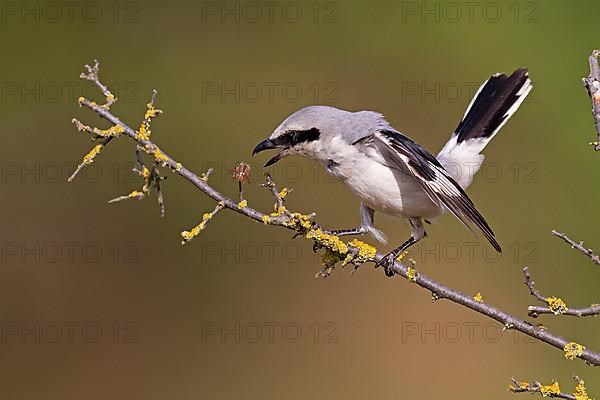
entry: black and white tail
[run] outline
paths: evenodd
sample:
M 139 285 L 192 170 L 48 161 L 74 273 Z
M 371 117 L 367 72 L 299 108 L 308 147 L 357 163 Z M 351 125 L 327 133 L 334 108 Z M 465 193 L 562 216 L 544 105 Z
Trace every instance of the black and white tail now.
M 469 186 L 473 179 L 474 174 L 478 171 L 485 157 L 480 153 L 517 110 L 531 90 L 532 85 L 526 68 L 515 70 L 510 76 L 498 73 L 494 75 L 481 85 L 452 136 L 437 156 L 438 160 L 463 189 Z

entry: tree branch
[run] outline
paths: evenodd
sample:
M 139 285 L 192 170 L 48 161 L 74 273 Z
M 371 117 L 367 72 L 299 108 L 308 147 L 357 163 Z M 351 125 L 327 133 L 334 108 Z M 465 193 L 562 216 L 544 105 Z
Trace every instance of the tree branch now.
M 535 283 L 532 278 L 526 266 L 523 270 L 525 279 L 525 283 L 533 297 L 539 301 L 548 305 L 547 307 L 539 306 L 528 306 L 528 316 L 535 318 L 543 314 L 566 315 L 579 317 L 600 315 L 600 304 L 595 304 L 582 308 L 569 308 L 562 299 L 554 296 L 548 297 L 543 296 L 534 286 Z
M 187 180 L 212 199 L 218 203 L 219 207 L 231 210 L 255 221 L 274 226 L 284 227 L 313 240 L 318 247 L 324 247 L 326 251 L 325 257 L 329 257 L 322 275 L 327 276 L 336 263 L 341 261 L 343 265 L 349 262 L 358 265 L 368 262 L 379 262 L 384 256 L 372 247 L 357 240 L 346 243 L 335 236 L 324 233 L 312 219 L 313 215 L 288 212 L 282 202 L 277 201 L 275 213 L 267 214 L 248 206 L 243 202 L 237 202 L 227 197 L 208 184 L 207 177 L 197 175 L 179 163 L 150 140 L 149 125 L 142 125 L 137 132 L 110 112 L 110 104 L 101 105 L 81 97 L 78 104 L 91 110 L 113 126 L 106 130 L 94 130 L 93 134 L 100 137 L 125 136 L 133 140 L 148 154 L 153 155 L 156 163 L 171 170 Z M 446 299 L 499 322 L 507 329 L 514 329 L 524 334 L 537 339 L 554 347 L 565 351 L 574 343 L 545 329 L 534 325 L 502 310 L 449 287 L 415 271 L 413 267 L 408 266 L 397 260 L 392 268 L 393 273 L 408 279 L 417 285 L 431 292 L 437 299 Z M 600 366 L 600 353 L 585 348 L 580 346 L 581 350 L 571 354 L 595 366 Z M 149 104 L 145 122 L 149 114 L 154 114 L 153 104 Z M 97 79 L 97 70 L 91 80 L 102 88 L 101 84 Z M 278 192 L 273 187 L 268 186 L 273 193 Z M 282 197 L 280 191 L 275 197 Z M 76 125 L 82 124 L 78 121 L 74 120 Z
M 563 393 L 558 382 L 554 382 L 550 385 L 543 385 L 538 382 L 520 382 L 512 378 L 513 385 L 510 385 L 508 389 L 514 393 L 523 393 L 538 394 L 544 397 L 557 398 L 571 400 L 591 400 L 587 393 L 584 381 L 575 375 L 573 378 L 577 384 L 575 391 L 571 394 Z
M 569 238 L 566 234 L 553 230 L 552 233 L 555 236 L 560 238 L 567 243 L 573 248 L 578 250 L 585 255 L 589 257 L 592 262 L 600 266 L 600 257 L 597 255 L 595 255 L 592 249 L 586 249 L 583 245 L 583 241 L 578 242 L 578 243 Z
M 600 50 L 594 50 L 588 58 L 589 63 L 590 73 L 588 77 L 582 79 L 584 87 L 585 87 L 592 102 L 592 109 L 597 135 L 597 141 L 589 144 L 596 146 L 594 147 L 596 151 L 600 151 L 600 66 L 598 60 L 600 54 Z

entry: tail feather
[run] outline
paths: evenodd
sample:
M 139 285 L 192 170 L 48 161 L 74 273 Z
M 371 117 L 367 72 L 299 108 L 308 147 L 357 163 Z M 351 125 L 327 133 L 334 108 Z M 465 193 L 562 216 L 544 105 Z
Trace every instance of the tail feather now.
M 483 83 L 471 102 L 458 126 L 450 139 L 439 153 L 437 158 L 464 190 L 472 182 L 473 176 L 479 169 L 485 157 L 480 153 L 517 110 L 531 90 L 532 85 L 526 68 L 516 69 L 510 76 L 497 73 Z

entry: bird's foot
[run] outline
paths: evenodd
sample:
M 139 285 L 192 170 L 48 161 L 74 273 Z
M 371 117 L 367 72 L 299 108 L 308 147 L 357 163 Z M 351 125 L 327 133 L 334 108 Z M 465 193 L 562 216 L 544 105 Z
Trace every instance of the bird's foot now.
M 375 268 L 377 268 L 381 266 L 384 268 L 386 276 L 391 277 L 393 277 L 395 273 L 393 269 L 397 255 L 394 251 L 392 251 L 381 258 L 379 262 L 376 263 Z

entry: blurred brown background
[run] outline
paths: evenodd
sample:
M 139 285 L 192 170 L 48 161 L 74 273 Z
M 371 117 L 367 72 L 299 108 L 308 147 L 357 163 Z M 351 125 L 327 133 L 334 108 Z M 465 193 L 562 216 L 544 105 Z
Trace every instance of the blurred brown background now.
M 595 139 L 589 101 L 581 85 L 590 51 L 600 46 L 597 31 L 598 2 L 508 1 L 484 2 L 295 2 L 2 2 L 0 29 L 4 42 L 1 68 L 2 262 L 0 285 L 0 391 L 3 399 L 191 399 L 422 398 L 513 399 L 506 390 L 510 377 L 548 382 L 559 378 L 565 391 L 571 391 L 573 372 L 586 378 L 590 392 L 600 397 L 599 373 L 578 361 L 566 361 L 560 351 L 512 332 L 501 334 L 498 324 L 446 301 L 432 303 L 429 293 L 366 266 L 353 275 L 340 269 L 328 280 L 313 279 L 320 267 L 307 240 L 292 240 L 288 231 L 264 227 L 230 212 L 221 213 L 197 239 L 182 248 L 178 232 L 191 227 L 215 204 L 171 172 L 164 185 L 167 216 L 160 220 L 154 198 L 109 206 L 105 201 L 140 187 L 140 182 L 130 171 L 134 157 L 134 143 L 124 139 L 112 144 L 74 184 L 65 183 L 77 162 L 92 146 L 88 136 L 77 133 L 70 122 L 73 115 L 92 125 L 107 126 L 75 103 L 80 94 L 101 100 L 91 86 L 77 79 L 85 64 L 97 57 L 102 63 L 101 76 L 121 100 L 111 109 L 132 126 L 138 126 L 153 88 L 159 90 L 158 104 L 166 113 L 153 123 L 153 137 L 162 148 L 196 172 L 215 166 L 212 183 L 225 193 L 237 193 L 229 171 L 240 161 L 253 162 L 253 180 L 246 190 L 250 205 L 269 210 L 273 199 L 258 186 L 265 155 L 251 161 L 249 152 L 286 116 L 306 104 L 327 104 L 351 110 L 370 109 L 384 113 L 392 124 L 434 152 L 445 143 L 480 83 L 493 73 L 527 66 L 537 89 L 486 151 L 487 162 L 469 192 L 492 226 L 505 250 L 498 260 L 487 244 L 446 215 L 429 228 L 429 238 L 412 252 L 418 270 L 468 293 L 481 292 L 486 300 L 522 317 L 533 300 L 522 283 L 521 267 L 528 264 L 542 293 L 563 297 L 571 306 L 598 302 L 598 268 L 549 234 L 554 227 L 600 250 L 597 215 L 599 157 L 586 143 Z M 280 162 L 272 170 L 279 184 L 295 188 L 288 201 L 289 208 L 317 212 L 324 227 L 349 227 L 358 223 L 358 201 L 311 162 L 297 158 Z M 538 322 L 593 349 L 600 349 L 598 320 L 543 317 Z M 377 222 L 395 244 L 405 239 L 409 229 L 398 221 L 380 215 Z

